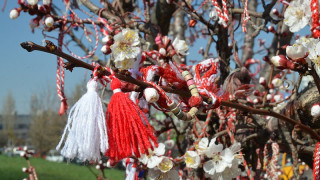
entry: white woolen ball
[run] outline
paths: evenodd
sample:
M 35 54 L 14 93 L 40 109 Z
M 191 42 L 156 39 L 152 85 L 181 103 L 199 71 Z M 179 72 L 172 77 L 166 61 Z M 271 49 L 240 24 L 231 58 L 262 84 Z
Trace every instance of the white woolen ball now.
M 159 97 L 159 95 L 156 89 L 152 88 L 146 88 L 144 91 L 144 96 L 147 102 L 149 103 L 153 103 L 157 101 L 158 101 Z
M 320 115 L 320 105 L 318 104 L 314 104 L 311 109 L 311 115 L 314 117 L 319 117 Z
M 19 18 L 19 14 L 18 10 L 14 9 L 13 8 L 10 12 L 9 17 L 13 20 L 17 18 L 18 16 Z
M 32 5 L 36 5 L 38 2 L 38 0 L 27 0 L 28 4 Z
M 45 25 L 48 27 L 52 27 L 54 22 L 54 19 L 51 17 L 47 17 L 45 20 Z

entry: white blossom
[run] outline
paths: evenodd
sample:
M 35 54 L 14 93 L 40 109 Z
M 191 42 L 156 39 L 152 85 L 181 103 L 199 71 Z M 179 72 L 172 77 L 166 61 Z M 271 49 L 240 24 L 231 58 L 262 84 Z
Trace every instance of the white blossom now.
M 186 166 L 189 168 L 194 168 L 194 169 L 198 167 L 200 164 L 200 158 L 199 154 L 194 151 L 187 151 L 184 157 L 185 159 Z
M 155 148 L 153 152 L 149 152 L 149 155 L 143 154 L 141 156 L 138 160 L 144 164 L 148 166 L 147 167 L 151 169 L 152 168 L 156 167 L 163 159 L 164 158 L 163 156 L 165 152 L 165 145 L 163 143 L 159 143 L 158 148 Z
M 209 141 L 208 138 L 202 138 L 196 147 L 196 149 L 198 153 L 198 154 L 202 155 L 200 154 L 205 154 L 205 153 L 208 148 Z
M 295 44 L 292 46 L 287 46 L 286 48 L 286 52 L 287 56 L 293 60 L 299 59 L 305 57 L 307 52 L 307 49 L 301 44 Z
M 207 177 L 214 180 L 230 180 L 234 178 L 235 178 L 241 174 L 241 169 L 237 166 L 239 165 L 238 162 L 240 162 L 236 159 L 233 159 L 232 164 L 232 166 L 230 167 L 226 167 L 224 171 L 220 173 L 216 173 L 213 175 L 211 175 L 207 173 L 205 173 L 205 177 Z
M 157 166 L 162 173 L 165 173 L 171 170 L 173 166 L 173 162 L 169 159 L 171 158 L 166 157 L 165 156 L 162 160 Z
M 132 61 L 128 60 L 129 59 L 133 59 L 137 57 L 141 51 L 140 47 L 137 46 L 140 44 L 138 32 L 136 30 L 132 30 L 132 29 L 127 28 L 125 29 L 124 29 L 116 35 L 114 37 L 114 44 L 109 48 L 111 48 L 113 57 L 115 62 L 118 62 L 118 67 L 116 68 L 126 69 L 133 68 L 128 65 L 133 65 Z M 125 63 L 119 63 L 119 61 L 123 61 L 126 60 L 128 61 Z
M 207 157 L 212 159 L 204 163 L 203 168 L 206 173 L 207 173 L 208 177 L 216 177 L 225 176 L 227 175 L 233 176 L 233 174 L 231 175 L 228 172 L 238 168 L 238 161 L 234 161 L 236 158 L 237 154 L 240 150 L 240 143 L 235 143 L 229 148 L 227 148 L 223 149 L 223 145 L 221 144 L 216 144 L 216 138 L 215 138 L 211 140 L 211 141 L 208 148 L 205 153 Z
M 312 14 L 311 13 L 310 4 L 310 0 L 295 0 L 291 1 L 284 14 L 284 22 L 288 27 L 289 25 L 289 30 L 292 32 L 296 32 L 302 29 L 303 28 L 310 22 Z
M 177 38 L 176 37 L 172 44 L 174 47 L 174 48 L 178 54 L 183 55 L 183 56 L 188 55 L 188 52 L 186 52 L 190 49 L 189 48 L 185 40 L 180 40 Z
M 279 78 L 274 78 L 272 81 L 272 85 L 275 87 L 280 87 L 282 84 L 282 80 Z

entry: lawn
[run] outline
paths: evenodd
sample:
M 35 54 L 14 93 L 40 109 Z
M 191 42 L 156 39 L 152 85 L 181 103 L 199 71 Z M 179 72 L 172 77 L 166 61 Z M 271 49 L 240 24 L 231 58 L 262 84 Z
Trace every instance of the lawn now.
M 73 164 L 50 162 L 46 160 L 38 158 L 31 158 L 30 160 L 31 164 L 36 170 L 39 180 L 94 180 L 97 178 L 89 171 L 88 167 Z M 27 178 L 27 174 L 22 171 L 22 167 L 27 167 L 27 162 L 24 158 L 18 157 L 9 157 L 0 155 L 0 180 L 22 180 L 23 178 Z M 114 169 L 105 169 L 105 174 L 108 179 L 115 180 L 120 180 L 125 178 L 125 172 L 120 170 Z M 93 167 L 90 168 L 98 175 L 98 171 Z

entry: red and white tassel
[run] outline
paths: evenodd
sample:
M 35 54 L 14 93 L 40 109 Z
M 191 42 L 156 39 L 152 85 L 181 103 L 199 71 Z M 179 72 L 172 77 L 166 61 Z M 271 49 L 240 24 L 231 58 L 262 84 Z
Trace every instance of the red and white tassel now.
M 150 148 L 152 151 L 154 146 L 157 147 L 157 139 L 152 132 L 152 128 L 149 123 L 147 119 L 143 113 L 137 105 L 132 101 L 129 98 L 125 93 L 121 92 L 121 83 L 119 79 L 112 77 L 111 88 L 115 94 L 111 98 L 107 111 L 106 116 L 107 123 L 108 129 L 109 145 L 109 149 L 106 153 L 106 156 L 110 157 L 110 159 L 116 162 L 120 160 L 131 156 L 135 156 L 139 158 L 141 154 L 148 154 Z
M 61 139 L 56 149 L 59 150 L 66 136 L 66 139 L 63 147 L 61 150 L 61 154 L 65 157 L 72 159 L 76 157 L 83 161 L 90 160 L 97 161 L 101 159 L 100 152 L 105 153 L 109 147 L 108 142 L 108 138 L 105 119 L 101 99 L 96 91 L 98 86 L 97 78 L 95 78 L 90 80 L 87 85 L 87 93 L 83 95 L 80 99 L 71 109 L 68 117 L 68 121 Z

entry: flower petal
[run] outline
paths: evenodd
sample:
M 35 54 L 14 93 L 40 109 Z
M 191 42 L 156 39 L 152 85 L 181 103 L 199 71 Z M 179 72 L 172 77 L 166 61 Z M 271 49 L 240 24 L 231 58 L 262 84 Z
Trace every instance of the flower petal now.
M 154 151 L 155 155 L 159 156 L 164 155 L 165 151 L 165 145 L 163 143 L 159 143 L 157 148 L 154 149 Z
M 153 156 L 149 158 L 147 165 L 148 168 L 153 168 L 157 166 L 163 159 L 164 157 Z
M 216 170 L 215 163 L 214 164 L 213 160 L 208 160 L 210 161 L 205 162 L 203 166 L 203 170 L 210 175 L 213 175 L 214 174 Z

